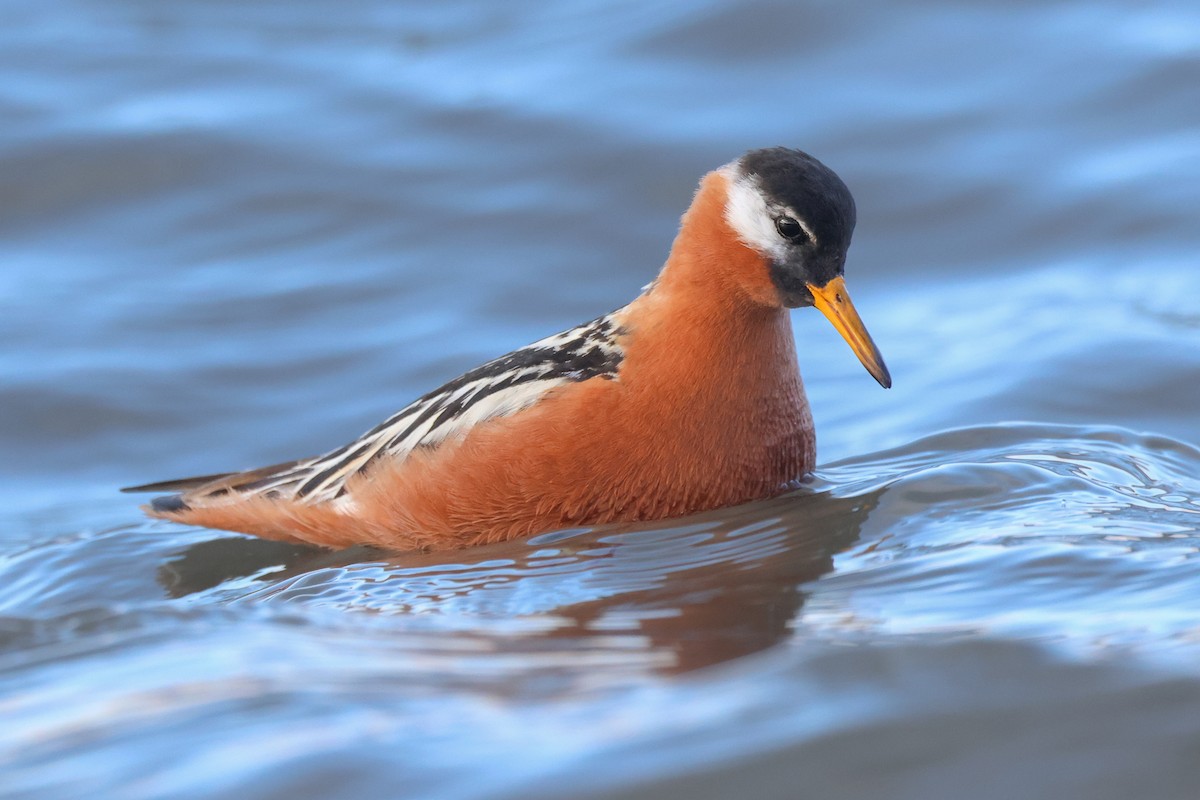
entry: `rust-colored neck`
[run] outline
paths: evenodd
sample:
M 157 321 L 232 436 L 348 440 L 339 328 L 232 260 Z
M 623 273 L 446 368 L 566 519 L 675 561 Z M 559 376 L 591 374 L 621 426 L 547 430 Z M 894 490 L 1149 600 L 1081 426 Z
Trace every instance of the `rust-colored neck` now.
M 717 479 L 705 490 L 725 504 L 771 493 L 771 489 L 812 469 L 816 453 L 811 418 L 800 377 L 788 311 L 780 304 L 764 258 L 739 240 L 724 218 L 726 178 L 719 173 L 708 174 L 686 215 L 669 257 L 652 289 L 637 299 L 622 313 L 626 351 L 619 379 L 632 405 L 640 408 L 647 425 L 640 433 L 643 448 L 660 451 L 646 462 L 689 466 L 692 482 L 702 475 Z M 660 484 L 670 480 L 656 476 Z
M 642 358 L 653 359 L 655 369 L 679 374 L 678 378 L 702 382 L 703 395 L 735 395 L 739 403 L 781 389 L 792 394 L 800 384 L 790 320 L 769 277 L 769 265 L 764 257 L 741 242 L 725 218 L 727 180 L 719 171 L 707 175 L 685 216 L 668 258 L 652 288 L 627 307 L 621 320 L 629 335 L 625 368 L 637 371 Z M 731 398 L 717 396 L 715 403 L 731 402 Z
M 683 217 L 680 230 L 667 261 L 656 283 L 656 288 L 692 306 L 705 308 L 718 303 L 727 314 L 748 311 L 747 306 L 783 310 L 778 293 L 770 278 L 768 263 L 763 256 L 742 242 L 725 217 L 728 183 L 725 174 L 717 170 L 705 176 L 691 205 Z

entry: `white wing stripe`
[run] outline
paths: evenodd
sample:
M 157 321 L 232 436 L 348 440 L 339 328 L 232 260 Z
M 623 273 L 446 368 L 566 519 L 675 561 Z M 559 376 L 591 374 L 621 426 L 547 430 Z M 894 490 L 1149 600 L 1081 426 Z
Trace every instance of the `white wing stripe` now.
M 508 415 L 524 409 L 539 401 L 545 393 L 556 387 L 568 382 L 566 378 L 549 378 L 524 383 L 490 394 L 473 404 L 462 413 L 429 433 L 417 441 L 413 445 L 431 445 L 463 434 L 485 420 Z
M 401 459 L 418 447 L 431 446 L 465 434 L 480 423 L 528 408 L 550 391 L 566 383 L 600 377 L 615 379 L 624 353 L 615 337 L 622 333 L 611 314 L 578 327 L 545 338 L 484 365 L 409 405 L 357 440 L 317 458 L 310 459 L 242 489 L 250 494 L 288 494 L 310 504 L 338 498 L 344 490 L 346 481 L 381 454 Z

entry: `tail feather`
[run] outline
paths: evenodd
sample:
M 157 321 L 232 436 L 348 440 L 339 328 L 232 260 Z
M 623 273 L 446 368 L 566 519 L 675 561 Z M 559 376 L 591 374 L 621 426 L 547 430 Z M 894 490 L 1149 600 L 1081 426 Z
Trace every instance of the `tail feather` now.
M 246 471 L 223 473 L 162 481 L 122 488 L 121 492 L 171 492 L 175 493 L 151 499 L 150 506 L 153 511 L 164 513 L 174 513 L 190 510 L 190 501 L 224 496 L 238 491 L 264 479 L 294 467 L 299 462 L 293 461 Z
M 161 496 L 152 498 L 150 502 L 150 507 L 153 511 L 161 513 L 176 513 L 190 510 L 190 506 L 184 501 L 182 495 L 177 494 Z
M 232 473 L 220 473 L 209 475 L 167 480 L 120 488 L 120 492 L 129 493 L 158 492 L 185 491 L 201 487 L 239 473 Z

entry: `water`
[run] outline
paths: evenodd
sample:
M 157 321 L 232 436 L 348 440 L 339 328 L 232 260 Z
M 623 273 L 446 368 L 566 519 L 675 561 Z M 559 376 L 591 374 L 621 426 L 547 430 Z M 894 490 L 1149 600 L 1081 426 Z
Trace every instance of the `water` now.
M 0 795 L 7 797 L 501 797 L 1192 798 L 1200 775 L 1200 427 L 1200 137 L 1200 13 L 1193 3 L 888 4 L 780 3 L 151 3 L 0 4 L 0 471 Z M 789 497 L 668 523 L 568 531 L 452 555 L 327 553 L 142 520 L 120 484 L 269 463 L 322 451 L 354 436 L 428 388 L 490 357 L 625 303 L 655 273 L 699 175 L 750 148 L 783 143 L 811 150 L 847 179 L 861 211 L 847 282 L 895 377 L 896 389 L 880 391 L 818 313 L 796 312 L 797 346 L 818 425 L 822 468 Z

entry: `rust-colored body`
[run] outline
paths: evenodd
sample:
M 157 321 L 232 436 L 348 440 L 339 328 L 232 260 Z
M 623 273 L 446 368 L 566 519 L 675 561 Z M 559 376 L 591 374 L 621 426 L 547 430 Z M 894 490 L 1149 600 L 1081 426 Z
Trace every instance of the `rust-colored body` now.
M 705 177 L 656 284 L 618 315 L 624 359 L 615 380 L 592 379 L 557 387 L 528 409 L 479 423 L 465 435 L 396 459 L 383 458 L 348 483 L 346 499 L 313 504 L 260 496 L 236 497 L 158 515 L 176 521 L 334 547 L 365 543 L 393 549 L 447 549 L 529 535 L 571 525 L 657 519 L 773 496 L 812 469 L 815 458 L 813 426 L 797 365 L 789 316 L 770 277 L 765 257 L 740 241 L 725 219 L 727 177 L 718 171 Z

